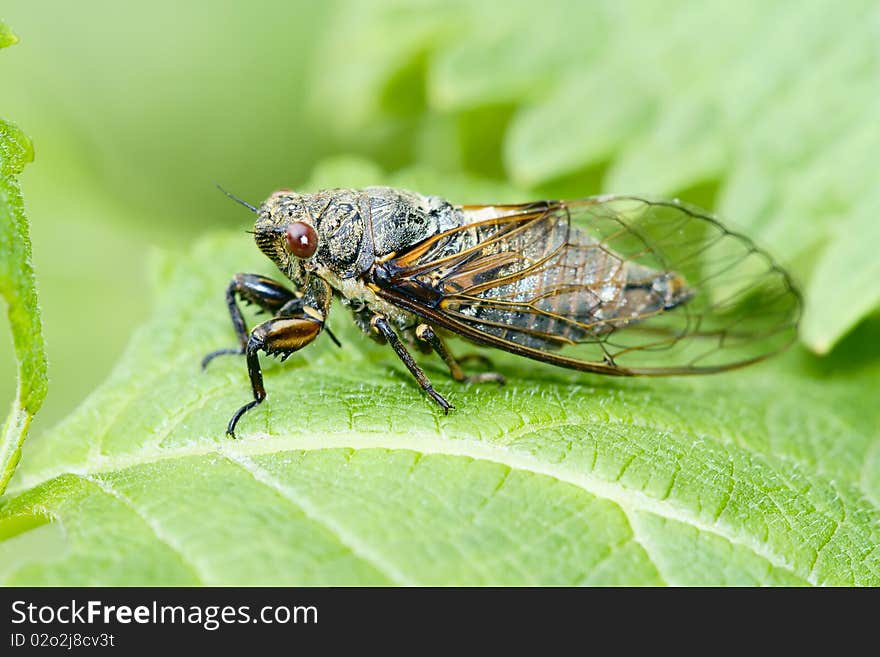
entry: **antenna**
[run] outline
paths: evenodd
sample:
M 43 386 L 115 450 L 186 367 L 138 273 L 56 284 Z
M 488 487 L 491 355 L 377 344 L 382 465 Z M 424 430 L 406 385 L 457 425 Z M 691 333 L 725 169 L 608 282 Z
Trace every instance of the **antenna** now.
M 258 213 L 258 208 L 254 206 L 240 198 L 227 191 L 223 188 L 216 182 L 215 185 L 219 191 L 221 191 L 224 195 L 250 210 L 255 213 Z

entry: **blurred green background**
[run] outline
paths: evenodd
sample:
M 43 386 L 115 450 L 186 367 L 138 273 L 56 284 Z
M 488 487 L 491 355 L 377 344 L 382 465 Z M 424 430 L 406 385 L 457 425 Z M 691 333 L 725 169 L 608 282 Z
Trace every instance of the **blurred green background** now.
M 0 115 L 18 124 L 35 141 L 36 159 L 22 175 L 50 359 L 50 394 L 33 428 L 37 433 L 64 415 L 105 377 L 133 330 L 151 311 L 146 261 L 155 246 L 186 251 L 201 232 L 248 227 L 249 216 L 214 190 L 215 180 L 254 203 L 276 188 L 303 184 L 323 159 L 343 156 L 362 158 L 365 177 L 381 184 L 384 173 L 405 168 L 438 171 L 449 179 L 448 188 L 419 191 L 453 194 L 457 177 L 471 176 L 513 186 L 519 196 L 580 196 L 607 191 L 676 195 L 712 207 L 769 248 L 798 276 L 808 295 L 803 340 L 814 351 L 825 352 L 880 303 L 877 212 L 880 208 L 880 50 L 878 5 L 868 1 L 772 2 L 399 2 L 176 2 L 157 0 L 147 4 L 84 0 L 75 3 L 4 0 L 2 14 L 21 42 L 0 54 Z M 0 399 L 15 395 L 10 340 L 0 343 Z

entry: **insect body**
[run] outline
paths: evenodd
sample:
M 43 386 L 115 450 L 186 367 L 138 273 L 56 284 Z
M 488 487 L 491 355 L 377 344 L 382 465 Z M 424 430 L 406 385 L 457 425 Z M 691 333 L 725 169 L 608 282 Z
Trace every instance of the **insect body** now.
M 256 209 L 255 242 L 293 284 L 293 290 L 256 274 L 236 274 L 227 290 L 227 303 L 240 346 L 208 354 L 203 366 L 220 353 L 245 354 L 254 399 L 234 413 L 226 431 L 231 437 L 241 416 L 265 399 L 258 352 L 286 357 L 314 340 L 323 331 L 334 293 L 350 309 L 357 324 L 374 339 L 391 346 L 427 394 L 447 412 L 452 406 L 436 391 L 407 349 L 407 343 L 439 354 L 457 381 L 504 381 L 494 372 L 467 377 L 443 339 L 448 332 L 477 343 L 564 367 L 611 375 L 679 375 L 717 372 L 756 362 L 785 348 L 795 337 L 801 301 L 787 274 L 748 239 L 730 231 L 702 211 L 675 201 L 654 201 L 628 196 L 600 196 L 571 201 L 545 201 L 517 205 L 455 206 L 441 198 L 385 187 L 334 189 L 311 194 L 277 191 Z M 248 331 L 235 297 L 257 304 L 274 317 Z

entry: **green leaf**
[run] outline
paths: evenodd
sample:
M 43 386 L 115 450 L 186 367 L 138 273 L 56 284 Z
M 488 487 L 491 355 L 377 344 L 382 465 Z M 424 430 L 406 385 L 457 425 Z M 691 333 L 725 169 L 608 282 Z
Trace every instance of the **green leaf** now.
M 385 94 L 386 87 L 394 84 L 395 78 L 438 43 L 454 36 L 460 10 L 458 3 L 435 0 L 391 0 L 381 3 L 356 1 L 339 5 L 337 13 L 329 22 L 333 28 L 326 31 L 317 49 L 318 56 L 311 82 L 311 103 L 315 112 L 332 117 L 331 125 L 342 134 L 359 133 L 377 118 L 384 119 L 401 107 L 410 107 L 421 94 L 421 89 L 409 85 L 395 94 Z
M 13 33 L 9 27 L 0 20 L 0 48 L 8 47 L 17 43 L 19 38 Z
M 865 412 L 880 384 L 880 322 L 865 326 L 827 362 L 797 350 L 760 366 L 715 377 L 619 380 L 570 372 L 496 352 L 490 354 L 508 386 L 454 384 L 437 358 L 419 357 L 435 384 L 457 408 L 446 417 L 427 401 L 391 351 L 360 334 L 342 307 L 335 307 L 328 323 L 344 344 L 340 350 L 324 337 L 283 364 L 263 358 L 268 399 L 239 424 L 240 440 L 223 436 L 228 416 L 250 396 L 245 367 L 238 357 L 215 361 L 204 375 L 197 365 L 203 353 L 234 341 L 222 294 L 227 281 L 236 270 L 279 275 L 244 233 L 206 237 L 187 254 L 164 254 L 153 262 L 159 301 L 152 320 L 138 331 L 111 377 L 64 424 L 29 445 L 0 516 L 0 574 L 6 584 L 840 584 L 880 585 L 880 433 L 876 416 Z M 321 165 L 317 187 L 327 179 L 399 184 L 466 196 L 491 193 L 493 184 L 433 176 L 423 168 L 388 177 L 363 161 L 344 158 Z
M 822 300 L 821 308 L 805 317 L 802 326 L 803 338 L 820 353 L 828 353 L 838 338 L 848 330 L 857 318 L 867 315 L 880 304 L 880 260 L 877 256 L 877 246 L 880 242 L 880 222 L 876 219 L 880 213 L 880 193 L 847 220 L 841 220 L 837 235 L 818 263 L 807 293 L 810 298 Z M 852 239 L 856 234 L 861 239 Z
M 8 314 L 18 366 L 17 394 L 0 434 L 0 496 L 4 492 L 20 458 L 20 451 L 32 419 L 43 403 L 47 390 L 47 362 L 43 340 L 35 277 L 31 259 L 31 244 L 18 177 L 25 165 L 33 159 L 33 150 L 30 140 L 15 126 L 0 118 L 0 293 L 8 305 Z M 15 43 L 16 39 L 4 24 L 0 23 L 0 47 Z
M 440 43 L 436 56 L 431 63 L 427 82 L 429 99 L 433 107 L 444 111 L 466 109 L 494 104 L 536 99 L 552 88 L 572 70 L 582 66 L 604 45 L 608 27 L 608 13 L 601 3 L 583 3 L 577 6 L 567 3 L 544 3 L 537 12 L 536 5 L 528 0 L 514 0 L 507 3 L 503 12 L 493 3 L 469 3 L 466 9 L 470 29 L 464 35 Z M 527 39 L 524 34 L 524 25 L 528 25 Z M 578 20 L 572 20 L 574 11 Z

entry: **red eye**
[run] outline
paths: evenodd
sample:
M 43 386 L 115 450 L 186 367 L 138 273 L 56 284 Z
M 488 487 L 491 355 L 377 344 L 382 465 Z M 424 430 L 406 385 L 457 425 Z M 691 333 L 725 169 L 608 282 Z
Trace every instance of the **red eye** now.
M 287 226 L 285 234 L 285 238 L 289 251 L 295 256 L 299 258 L 304 259 L 311 257 L 315 252 L 317 248 L 318 238 L 316 233 L 311 226 L 303 222 L 294 222 Z

